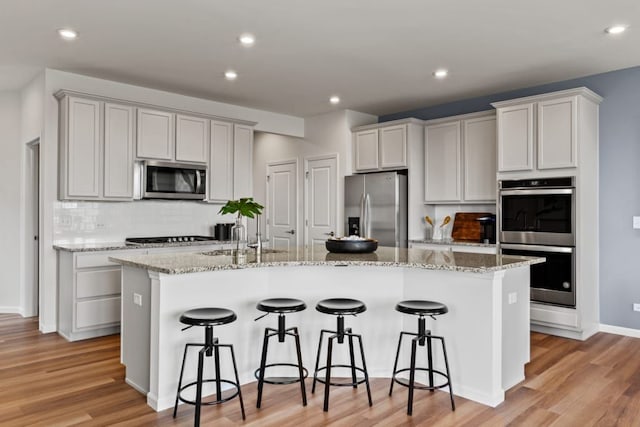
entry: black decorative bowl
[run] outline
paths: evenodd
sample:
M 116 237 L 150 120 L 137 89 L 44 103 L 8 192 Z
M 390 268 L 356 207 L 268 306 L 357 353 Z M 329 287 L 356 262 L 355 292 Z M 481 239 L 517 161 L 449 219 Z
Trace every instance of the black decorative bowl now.
M 326 248 L 329 252 L 336 253 L 370 253 L 375 251 L 378 246 L 378 241 L 374 239 L 357 240 L 339 239 L 328 239 L 325 243 Z

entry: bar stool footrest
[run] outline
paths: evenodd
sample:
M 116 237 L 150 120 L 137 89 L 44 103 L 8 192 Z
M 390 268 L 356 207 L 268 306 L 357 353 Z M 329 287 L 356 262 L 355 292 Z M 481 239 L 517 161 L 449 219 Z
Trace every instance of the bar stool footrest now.
M 268 384 L 283 385 L 297 383 L 301 381 L 300 376 L 294 377 L 265 377 L 262 382 Z M 297 369 L 300 367 L 296 364 L 290 363 L 274 363 L 265 365 L 265 370 L 270 367 L 286 366 L 293 367 Z M 261 368 L 257 368 L 254 373 L 254 377 L 258 380 L 260 379 L 259 374 Z M 302 367 L 303 373 L 303 380 L 308 377 L 308 372 L 306 368 Z
M 368 376 L 364 369 L 359 367 L 354 367 L 355 370 L 365 375 L 363 377 L 357 378 L 356 382 L 350 382 L 344 383 L 342 382 L 338 383 L 329 381 L 329 385 L 342 387 L 345 386 L 352 387 L 361 384 L 366 383 Z M 326 370 L 326 366 L 318 368 L 313 378 L 319 383 L 326 384 L 324 377 L 318 376 L 318 373 L 324 370 Z M 337 364 L 339 365 L 331 365 L 331 369 L 338 368 L 343 368 L 352 369 L 351 365 Z
M 234 386 L 235 390 L 232 394 L 223 398 L 219 400 L 209 401 L 202 401 L 200 405 L 215 405 L 223 403 L 231 400 L 239 395 L 240 386 L 236 383 L 230 380 L 221 379 L 219 382 L 232 385 Z M 182 397 L 182 392 L 188 388 L 196 385 L 198 381 L 194 381 L 181 387 L 178 393 L 178 400 L 182 402 L 187 404 L 196 405 L 195 400 L 189 400 Z M 209 382 L 216 382 L 216 379 L 207 379 L 202 381 L 203 384 Z M 223 389 L 223 393 L 227 391 L 232 389 L 224 390 Z M 212 395 L 216 393 L 214 392 Z
M 450 385 L 450 381 L 447 375 L 443 372 L 436 370 L 431 370 L 428 368 L 415 367 L 415 371 L 427 372 L 431 372 L 440 376 L 447 380 L 445 383 L 432 386 L 424 385 L 420 385 L 414 382 L 414 389 L 427 390 L 434 390 L 446 387 Z M 398 378 L 397 375 L 403 372 L 408 372 L 412 369 L 408 368 L 404 368 L 406 369 L 401 369 L 395 372 L 393 376 L 393 381 L 405 387 L 410 387 L 409 379 L 405 378 Z

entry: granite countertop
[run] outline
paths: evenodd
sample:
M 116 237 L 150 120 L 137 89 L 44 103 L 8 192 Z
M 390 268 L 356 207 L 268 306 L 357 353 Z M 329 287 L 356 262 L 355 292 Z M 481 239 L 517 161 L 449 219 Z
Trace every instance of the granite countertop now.
M 173 242 L 146 244 L 142 244 L 119 242 L 108 242 L 86 243 L 79 244 L 65 243 L 54 244 L 53 248 L 57 250 L 72 252 L 89 252 L 98 251 L 121 250 L 134 249 L 157 248 L 182 247 L 187 246 L 198 246 L 215 245 L 230 244 L 232 241 L 207 240 L 209 241 L 181 242 Z
M 471 241 L 461 241 L 450 239 L 435 240 L 429 239 L 417 239 L 415 240 L 409 240 L 409 243 L 417 243 L 443 245 L 469 246 L 486 247 L 496 247 L 496 243 L 486 243 Z
M 140 268 L 167 274 L 181 274 L 222 270 L 268 267 L 297 266 L 380 266 L 403 267 L 478 273 L 492 272 L 544 262 L 545 258 L 538 258 L 518 256 L 428 250 L 385 247 L 379 247 L 376 252 L 365 254 L 344 254 L 330 253 L 322 246 L 317 245 L 309 249 L 298 248 L 288 251 L 265 250 L 259 263 L 252 250 L 248 252 L 247 262 L 242 264 L 234 263 L 230 251 L 216 251 L 197 253 L 173 253 L 141 255 L 122 255 L 110 257 L 111 261 L 124 265 Z

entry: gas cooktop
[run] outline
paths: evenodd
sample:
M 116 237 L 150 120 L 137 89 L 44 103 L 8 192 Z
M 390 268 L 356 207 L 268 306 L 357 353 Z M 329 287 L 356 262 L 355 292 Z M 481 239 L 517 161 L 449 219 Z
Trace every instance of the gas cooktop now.
M 149 244 L 172 243 L 185 243 L 194 242 L 211 241 L 216 240 L 210 236 L 167 236 L 165 237 L 138 237 L 126 238 L 125 241 L 126 243 L 135 244 Z

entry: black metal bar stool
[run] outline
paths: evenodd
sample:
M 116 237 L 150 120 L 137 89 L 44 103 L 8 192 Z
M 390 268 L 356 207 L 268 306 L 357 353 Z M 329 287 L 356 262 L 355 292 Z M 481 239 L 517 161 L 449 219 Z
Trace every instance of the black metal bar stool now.
M 433 391 L 440 388 L 449 387 L 451 406 L 455 412 L 455 405 L 452 391 L 451 380 L 444 337 L 432 335 L 430 330 L 426 329 L 425 316 L 431 316 L 435 321 L 435 316 L 444 314 L 448 312 L 447 306 L 438 302 L 419 300 L 400 301 L 395 307 L 396 311 L 407 314 L 418 315 L 418 333 L 407 332 L 403 331 L 400 334 L 390 387 L 389 396 L 392 395 L 394 382 L 409 388 L 408 397 L 407 415 L 412 415 L 414 389 L 420 389 Z M 397 369 L 402 340 L 405 335 L 413 336 L 411 347 L 411 359 L 409 368 Z M 441 341 L 444 358 L 446 373 L 433 368 L 432 339 Z M 424 347 L 426 342 L 428 367 L 416 367 L 416 351 L 418 346 Z M 429 386 L 415 385 L 415 371 L 427 371 Z M 434 385 L 434 374 L 447 379 L 443 384 Z M 398 378 L 397 374 L 408 371 L 410 375 L 409 380 Z
M 220 344 L 213 334 L 213 326 L 226 324 L 234 322 L 237 317 L 233 311 L 225 308 L 199 308 L 184 312 L 180 317 L 180 322 L 187 325 L 183 330 L 196 326 L 205 326 L 205 343 L 187 343 L 185 346 L 173 415 L 175 419 L 179 401 L 190 404 L 195 405 L 195 415 L 194 426 L 200 426 L 200 420 L 201 406 L 219 404 L 231 400 L 238 395 L 243 419 L 246 419 L 234 351 L 232 344 Z M 202 347 L 199 352 L 198 357 L 197 379 L 183 386 L 182 382 L 188 347 Z M 221 379 L 220 368 L 220 348 L 229 348 L 231 355 L 235 377 L 235 381 Z M 215 382 L 216 400 L 204 402 L 202 400 L 202 385 L 207 382 Z M 204 357 L 210 357 L 214 355 L 215 378 L 203 379 Z M 196 400 L 188 400 L 182 396 L 182 391 L 196 385 Z M 231 385 L 236 389 L 231 395 L 223 396 L 222 389 L 222 383 Z
M 285 313 L 301 312 L 306 309 L 306 303 L 298 299 L 288 298 L 273 298 L 260 301 L 256 306 L 257 309 L 266 313 L 255 320 L 257 320 L 271 313 L 278 313 L 278 329 L 265 328 L 265 330 L 260 367 L 253 373 L 258 381 L 257 409 L 261 407 L 262 392 L 264 383 L 271 384 L 291 384 L 296 382 L 300 383 L 303 406 L 307 405 L 306 391 L 304 379 L 308 376 L 307 369 L 303 367 L 298 329 L 297 327 L 286 328 L 285 323 Z M 278 342 L 283 343 L 286 336 L 293 336 L 295 340 L 295 345 L 297 356 L 297 364 L 291 363 L 275 363 L 267 364 L 268 345 L 270 337 L 278 336 Z M 265 378 L 265 369 L 277 366 L 286 366 L 298 368 L 298 377 L 293 377 Z
M 368 374 L 365 359 L 361 335 L 354 334 L 351 328 L 344 328 L 344 315 L 355 315 L 366 311 L 366 305 L 361 301 L 355 299 L 341 298 L 335 298 L 333 299 L 326 299 L 317 303 L 316 310 L 322 313 L 333 315 L 337 315 L 337 327 L 336 331 L 326 330 L 321 330 L 315 366 L 314 376 L 312 388 L 312 393 L 315 392 L 316 381 L 325 384 L 323 410 L 328 412 L 330 386 L 351 386 L 356 389 L 359 384 L 366 383 L 369 406 L 372 406 L 372 401 Z M 350 365 L 332 364 L 332 360 L 333 344 L 336 339 L 338 344 L 344 343 L 345 335 L 348 339 L 350 361 Z M 352 381 L 347 383 L 341 382 L 331 382 L 331 368 L 351 368 L 351 373 Z M 324 334 L 332 334 L 328 339 L 327 361 L 326 366 L 319 367 L 319 363 L 323 338 Z M 356 367 L 353 343 L 353 338 L 358 338 L 362 363 L 362 367 Z M 364 374 L 364 378 L 360 379 L 356 378 L 356 372 L 360 372 Z M 319 372 L 326 370 L 324 379 L 318 377 Z

